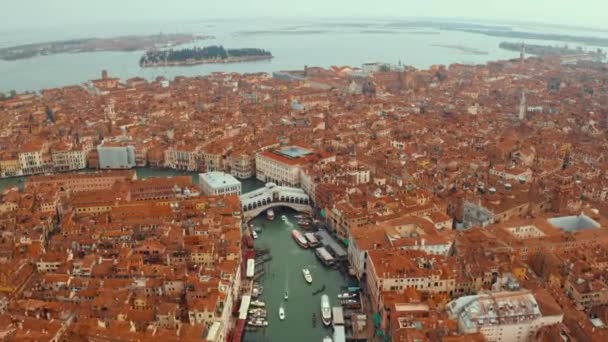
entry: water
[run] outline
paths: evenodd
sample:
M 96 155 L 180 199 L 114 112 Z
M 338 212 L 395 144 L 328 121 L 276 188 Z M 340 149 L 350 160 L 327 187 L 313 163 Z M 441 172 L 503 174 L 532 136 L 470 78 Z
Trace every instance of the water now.
M 188 175 L 192 177 L 193 183 L 197 184 L 199 183 L 198 174 L 197 172 L 190 172 L 170 169 L 148 168 L 137 168 L 136 171 L 138 179 L 144 179 L 152 177 L 171 177 Z M 17 177 L 0 179 L 0 192 L 4 191 L 5 189 L 17 186 L 22 189 L 28 177 L 24 176 L 25 177 Z M 250 179 L 240 180 L 242 185 L 242 192 L 245 193 L 263 187 L 264 183 L 254 178 L 248 178 Z M 99 170 L 87 170 L 79 170 L 78 172 L 94 172 Z
M 243 341 L 252 342 L 275 341 L 308 342 L 322 341 L 323 337 L 332 335 L 331 328 L 327 328 L 322 324 L 320 311 L 321 293 L 313 297 L 312 292 L 325 284 L 326 289 L 323 293 L 329 295 L 331 306 L 339 306 L 337 295 L 341 292 L 341 287 L 350 284 L 338 271 L 324 266 L 317 258 L 312 249 L 303 249 L 297 245 L 291 236 L 292 227 L 281 220 L 281 215 L 286 215 L 293 226 L 297 226 L 296 212 L 288 208 L 274 209 L 276 217 L 273 221 L 268 221 L 264 214 L 251 221 L 253 225 L 262 227 L 262 231 L 255 243 L 256 247 L 270 248 L 273 259 L 264 265 L 266 273 L 261 283 L 264 288 L 264 292 L 261 298 L 266 302 L 269 326 L 256 332 L 247 332 Z M 313 279 L 313 283 L 309 285 L 305 281 L 302 274 L 302 268 L 308 268 L 311 272 Z M 286 318 L 283 322 L 279 320 L 278 311 L 281 304 L 285 308 Z M 288 287 L 289 299 L 285 302 L 284 295 L 286 286 Z M 316 328 L 312 324 L 312 313 L 316 314 Z
M 366 62 L 382 61 L 396 64 L 400 61 L 423 69 L 433 64 L 470 63 L 484 63 L 488 61 L 516 57 L 517 53 L 498 49 L 499 42 L 506 39 L 459 32 L 425 29 L 391 30 L 370 26 L 370 31 L 365 27 L 329 27 L 320 23 L 311 24 L 301 29 L 292 29 L 299 23 L 276 21 L 267 22 L 251 21 L 240 21 L 177 23 L 167 24 L 160 26 L 154 24 L 118 27 L 108 32 L 104 29 L 54 30 L 47 33 L 21 32 L 0 33 L 0 47 L 33 42 L 96 36 L 106 36 L 130 34 L 154 34 L 160 31 L 169 32 L 186 32 L 216 36 L 215 40 L 201 41 L 198 45 L 220 44 L 230 48 L 255 47 L 270 50 L 275 57 L 271 60 L 231 64 L 205 64 L 184 67 L 140 68 L 138 62 L 142 52 L 101 52 L 45 56 L 15 61 L 0 61 L 0 91 L 8 91 L 12 89 L 19 91 L 33 90 L 82 83 L 99 77 L 102 69 L 108 69 L 111 75 L 119 77 L 124 80 L 136 76 L 152 79 L 160 75 L 170 78 L 181 75 L 188 76 L 202 75 L 217 71 L 246 73 L 251 72 L 302 69 L 304 65 L 327 67 L 334 65 L 360 66 Z M 486 51 L 488 55 L 478 55 L 436 46 L 444 44 L 460 45 Z

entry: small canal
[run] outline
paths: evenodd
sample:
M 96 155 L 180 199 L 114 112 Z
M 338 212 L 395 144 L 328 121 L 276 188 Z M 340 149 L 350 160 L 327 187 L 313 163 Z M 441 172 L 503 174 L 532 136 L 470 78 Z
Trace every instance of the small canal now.
M 246 333 L 243 341 L 252 342 L 280 341 L 299 342 L 310 342 L 321 341 L 326 336 L 332 336 L 332 329 L 323 325 L 320 312 L 321 295 L 326 293 L 330 299 L 331 306 L 339 306 L 337 295 L 343 291 L 343 287 L 349 285 L 349 279 L 336 270 L 325 266 L 318 260 L 312 249 L 304 249 L 295 243 L 291 235 L 292 230 L 298 228 L 297 219 L 293 216 L 298 213 L 288 208 L 275 208 L 276 219 L 269 221 L 264 214 L 251 221 L 252 225 L 263 228 L 255 242 L 256 249 L 263 248 L 269 248 L 272 260 L 262 265 L 265 272 L 260 282 L 264 289 L 263 294 L 259 299 L 266 303 L 269 326 L 255 331 Z M 313 280 L 312 284 L 306 283 L 302 273 L 302 268 L 308 268 L 312 274 Z M 286 317 L 284 321 L 279 320 L 278 311 L 282 304 L 284 308 Z M 321 293 L 313 296 L 314 291 L 322 287 L 324 284 L 326 289 Z M 281 219 L 281 215 L 286 215 L 288 219 L 287 224 Z M 284 294 L 287 288 L 289 296 L 288 300 L 284 300 Z M 316 320 L 313 325 L 313 312 L 316 316 Z

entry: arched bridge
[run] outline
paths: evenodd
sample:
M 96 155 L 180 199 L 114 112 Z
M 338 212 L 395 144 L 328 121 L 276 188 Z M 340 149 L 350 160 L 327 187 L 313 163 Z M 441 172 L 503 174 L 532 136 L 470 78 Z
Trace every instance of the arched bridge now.
M 240 196 L 241 207 L 244 215 L 244 220 L 248 221 L 269 209 L 275 207 L 283 206 L 291 208 L 299 212 L 311 213 L 312 209 L 310 205 L 311 202 L 309 197 L 302 189 L 279 186 L 273 183 L 267 183 L 265 187 L 253 191 Z

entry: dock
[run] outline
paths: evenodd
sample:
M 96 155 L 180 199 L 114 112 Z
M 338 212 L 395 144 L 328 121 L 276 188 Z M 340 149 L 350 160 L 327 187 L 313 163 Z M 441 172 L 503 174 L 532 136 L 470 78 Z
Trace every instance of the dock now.
M 327 248 L 331 249 L 335 254 L 336 258 L 341 259 L 347 259 L 347 253 L 343 246 L 338 243 L 326 230 L 321 229 L 316 233 L 322 245 Z

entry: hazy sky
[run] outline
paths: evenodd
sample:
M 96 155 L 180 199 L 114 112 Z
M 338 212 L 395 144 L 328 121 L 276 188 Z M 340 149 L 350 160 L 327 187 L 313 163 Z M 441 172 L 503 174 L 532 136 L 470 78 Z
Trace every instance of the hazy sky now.
M 99 24 L 107 22 L 133 22 L 155 20 L 170 21 L 212 18 L 216 19 L 240 17 L 300 17 L 304 18 L 335 17 L 409 17 L 476 18 L 490 20 L 513 20 L 591 26 L 608 28 L 608 0 L 2 0 L 2 9 L 0 13 L 0 31 L 5 30 L 68 25 Z

